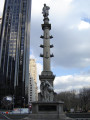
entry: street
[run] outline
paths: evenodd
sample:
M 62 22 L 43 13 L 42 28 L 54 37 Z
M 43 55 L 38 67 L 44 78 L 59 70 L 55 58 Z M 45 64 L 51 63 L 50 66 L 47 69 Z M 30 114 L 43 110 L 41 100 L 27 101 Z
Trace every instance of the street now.
M 0 113 L 0 120 L 12 120 L 9 118 L 5 115 Z

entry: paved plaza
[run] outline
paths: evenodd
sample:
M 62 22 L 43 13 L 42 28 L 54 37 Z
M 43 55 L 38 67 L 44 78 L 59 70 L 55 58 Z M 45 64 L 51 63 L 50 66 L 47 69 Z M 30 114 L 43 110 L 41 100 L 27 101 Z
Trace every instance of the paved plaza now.
M 7 114 L 9 115 L 3 114 L 0 113 L 0 120 L 27 120 L 27 117 L 31 115 L 29 114 L 13 114 L 11 115 Z M 90 113 L 66 113 L 66 116 L 72 118 L 74 118 L 74 120 L 90 120 Z M 31 118 L 30 120 L 32 120 Z M 50 120 L 49 118 L 48 120 Z M 40 119 L 39 118 L 39 120 L 40 120 Z M 43 119 L 42 118 L 42 120 L 43 120 Z M 55 120 L 56 120 L 56 119 L 55 118 Z

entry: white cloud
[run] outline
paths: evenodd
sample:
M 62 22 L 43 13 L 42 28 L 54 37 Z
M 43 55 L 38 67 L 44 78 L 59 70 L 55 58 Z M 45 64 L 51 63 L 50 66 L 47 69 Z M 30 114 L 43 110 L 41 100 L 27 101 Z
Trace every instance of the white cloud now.
M 4 3 L 5 0 L 0 0 L 0 17 L 2 15 Z
M 55 81 L 55 85 L 58 85 L 58 83 L 64 83 L 62 84 L 66 83 L 65 84 L 70 82 L 70 78 L 71 80 L 73 76 L 72 75 L 68 75 L 66 76 L 56 77 Z
M 33 0 L 32 3 L 32 16 L 35 17 L 40 17 L 42 12 L 43 5 L 44 3 L 48 5 L 49 7 L 50 5 L 50 10 L 51 8 L 50 12 L 53 16 L 54 14 L 56 18 L 57 16 L 60 17 L 60 15 L 66 16 L 65 15 L 67 12 L 68 14 L 68 10 L 69 12 L 71 6 L 70 5 L 73 0 L 53 0 L 55 1 L 49 0 L 38 0 L 40 1 Z
M 78 26 L 78 29 L 81 30 L 90 29 L 90 23 L 83 21 L 82 20 Z
M 78 90 L 84 87 L 90 87 L 90 75 L 66 75 L 68 76 L 64 76 L 56 77 L 54 83 L 56 93 L 57 92 L 65 91 L 74 90 Z
M 32 16 L 37 17 L 41 15 L 40 13 L 42 13 L 42 6 L 43 8 L 44 3 L 49 4 L 51 0 L 38 0 L 40 1 L 36 0 L 32 0 Z
M 43 68 L 42 64 L 38 63 L 37 64 L 37 71 L 38 75 L 40 75 Z
M 35 59 L 35 57 L 32 53 L 30 56 L 30 59 Z

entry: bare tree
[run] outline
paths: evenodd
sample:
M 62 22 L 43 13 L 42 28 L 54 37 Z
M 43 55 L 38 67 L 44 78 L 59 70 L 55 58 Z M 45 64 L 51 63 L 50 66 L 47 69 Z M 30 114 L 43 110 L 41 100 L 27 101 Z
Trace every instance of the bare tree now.
M 88 112 L 86 111 L 90 110 L 90 88 L 83 88 L 82 90 L 81 88 L 78 94 L 77 93 L 75 90 L 66 92 L 67 91 L 63 92 L 62 92 L 57 95 L 57 98 L 60 102 L 60 100 L 64 102 L 64 111 L 70 111 L 71 108 L 74 108 L 75 111 L 79 110 L 80 112 L 80 110 L 84 112 Z
M 74 108 L 76 110 L 78 107 L 78 100 L 79 100 L 76 94 L 76 91 L 72 90 L 74 91 L 63 92 L 59 93 L 58 96 L 58 100 L 60 100 L 64 102 L 64 111 L 70 111 L 71 108 Z
M 87 111 L 90 109 L 90 103 L 89 105 L 90 99 L 90 88 L 84 88 L 80 90 L 80 95 L 79 93 L 80 101 L 80 106 L 82 110 L 86 112 Z

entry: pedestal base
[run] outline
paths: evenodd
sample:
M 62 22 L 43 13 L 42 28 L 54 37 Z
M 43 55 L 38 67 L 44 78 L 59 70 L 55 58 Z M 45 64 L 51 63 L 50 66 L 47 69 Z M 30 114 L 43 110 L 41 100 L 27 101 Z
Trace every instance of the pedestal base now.
M 66 117 L 66 116 L 63 112 L 63 102 L 33 102 L 32 105 L 32 114 L 30 114 L 28 119 L 25 120 L 71 120 L 71 119 Z

